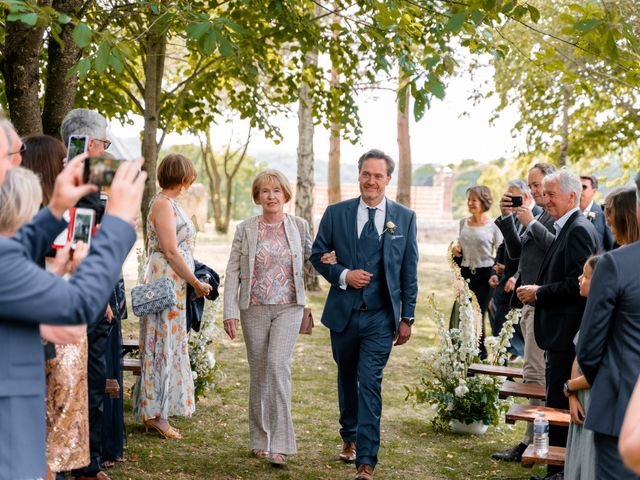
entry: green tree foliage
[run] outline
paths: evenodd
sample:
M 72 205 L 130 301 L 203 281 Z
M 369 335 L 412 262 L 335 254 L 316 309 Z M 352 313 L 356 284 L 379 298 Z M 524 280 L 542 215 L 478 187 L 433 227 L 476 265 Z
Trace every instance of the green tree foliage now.
M 637 36 L 640 32 L 640 22 L 630 0 L 611 2 L 594 1 L 577 3 L 570 0 L 539 1 L 541 16 L 536 27 L 522 22 L 513 22 L 498 30 L 510 46 L 509 55 L 494 58 L 495 76 L 495 93 L 500 101 L 497 111 L 498 116 L 509 106 L 516 105 L 520 116 L 513 130 L 514 135 L 525 135 L 527 153 L 549 156 L 556 164 L 570 164 L 586 170 L 597 168 L 599 162 L 609 153 L 619 154 L 629 147 L 635 145 L 640 131 L 640 84 Z

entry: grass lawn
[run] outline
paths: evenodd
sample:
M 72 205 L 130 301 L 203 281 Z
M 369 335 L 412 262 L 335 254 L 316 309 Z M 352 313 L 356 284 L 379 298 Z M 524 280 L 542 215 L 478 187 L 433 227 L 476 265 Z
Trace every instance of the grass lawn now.
M 248 444 L 247 403 L 248 391 L 248 367 L 244 345 L 241 339 L 233 342 L 221 337 L 215 344 L 215 355 L 225 375 L 215 391 L 199 402 L 194 416 L 188 419 L 178 418 L 172 420 L 184 436 L 182 442 L 163 440 L 157 434 L 145 433 L 144 428 L 133 421 L 129 402 L 125 408 L 127 438 L 126 461 L 107 471 L 112 479 L 306 479 L 323 480 L 352 478 L 356 469 L 337 460 L 340 445 L 336 383 L 336 370 L 331 354 L 329 336 L 326 328 L 318 325 L 312 336 L 301 336 L 296 346 L 293 362 L 293 413 L 298 445 L 298 455 L 291 457 L 287 468 L 277 468 L 250 456 Z M 435 343 L 435 325 L 425 316 L 427 295 L 434 292 L 441 307 L 448 311 L 451 303 L 451 278 L 444 255 L 445 245 L 425 245 L 421 246 L 420 294 L 413 335 L 408 344 L 394 349 L 385 372 L 383 387 L 383 412 L 380 453 L 375 478 L 387 479 L 527 479 L 530 475 L 543 473 L 543 468 L 523 469 L 520 465 L 493 462 L 489 457 L 490 453 L 518 443 L 524 425 L 491 427 L 483 437 L 436 433 L 430 428 L 431 411 L 429 407 L 406 401 L 404 386 L 418 381 L 421 375 L 419 360 L 421 350 Z M 207 244 L 200 247 L 200 257 L 222 272 L 227 256 L 219 244 Z M 311 293 L 311 305 L 318 321 L 327 289 L 323 281 L 323 291 Z M 137 336 L 137 323 L 132 315 L 124 327 L 126 334 Z M 130 266 L 127 274 L 128 286 L 134 286 L 135 268 Z M 203 254 L 217 248 L 212 258 Z M 125 382 L 130 384 L 133 378 L 127 373 Z

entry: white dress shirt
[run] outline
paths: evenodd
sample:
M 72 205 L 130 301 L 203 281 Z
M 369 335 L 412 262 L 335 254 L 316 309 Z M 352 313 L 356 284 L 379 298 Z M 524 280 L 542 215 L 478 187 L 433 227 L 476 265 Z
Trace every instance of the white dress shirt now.
M 375 219 L 375 226 L 379 235 L 382 235 L 384 231 L 384 221 L 386 217 L 386 197 L 377 205 L 372 207 L 366 204 L 361 197 L 358 207 L 356 220 L 357 224 L 358 239 L 369 218 L 369 208 L 376 208 Z M 347 273 L 351 270 L 346 269 L 340 274 L 339 283 L 340 288 L 344 290 L 347 288 L 346 277 Z
M 571 215 L 577 211 L 579 211 L 579 207 L 574 207 L 574 208 L 565 213 L 564 215 L 554 222 L 554 227 L 556 231 L 556 236 L 558 235 L 568 220 Z

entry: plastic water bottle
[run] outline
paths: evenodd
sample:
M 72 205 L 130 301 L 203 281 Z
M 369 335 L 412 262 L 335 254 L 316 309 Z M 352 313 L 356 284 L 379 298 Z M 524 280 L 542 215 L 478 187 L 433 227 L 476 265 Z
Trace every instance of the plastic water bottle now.
M 536 456 L 544 456 L 548 453 L 549 447 L 549 423 L 544 413 L 540 412 L 534 421 L 533 429 L 534 431 L 534 447 Z

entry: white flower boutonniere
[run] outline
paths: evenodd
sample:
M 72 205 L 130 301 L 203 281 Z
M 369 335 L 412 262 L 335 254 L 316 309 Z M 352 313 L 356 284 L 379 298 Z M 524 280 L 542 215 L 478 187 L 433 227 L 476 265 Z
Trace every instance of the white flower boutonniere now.
M 388 232 L 392 235 L 396 234 L 395 233 L 396 226 L 392 221 L 388 221 L 385 225 L 385 228 L 382 233 Z
M 586 214 L 587 219 L 592 222 L 595 220 L 596 216 L 596 212 L 590 211 Z

